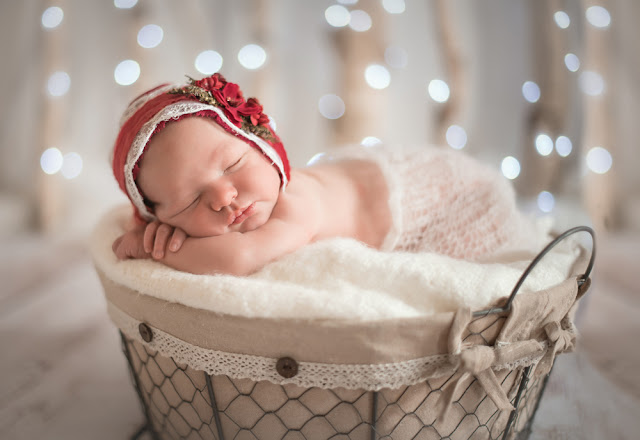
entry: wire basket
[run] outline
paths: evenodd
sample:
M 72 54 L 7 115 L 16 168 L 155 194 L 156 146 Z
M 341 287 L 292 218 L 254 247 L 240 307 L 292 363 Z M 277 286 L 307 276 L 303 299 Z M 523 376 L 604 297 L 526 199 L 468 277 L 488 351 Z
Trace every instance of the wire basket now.
M 195 368 L 154 347 L 154 338 L 163 332 L 139 321 L 135 327 L 120 325 L 123 349 L 147 421 L 132 438 L 148 433 L 155 439 L 283 439 L 287 440 L 362 439 L 520 439 L 527 438 L 556 354 L 572 348 L 569 339 L 576 336 L 571 320 L 577 301 L 588 289 L 595 256 L 594 241 L 586 271 L 563 284 L 574 292 L 556 318 L 532 324 L 525 336 L 511 340 L 511 351 L 505 349 L 504 334 L 516 320 L 520 326 L 519 310 L 541 292 L 529 292 L 516 296 L 528 275 L 549 251 L 568 236 L 581 231 L 594 235 L 589 227 L 576 227 L 560 235 L 541 251 L 524 272 L 503 305 L 472 313 L 464 321 L 464 313 L 455 314 L 449 336 L 451 352 L 434 356 L 433 366 L 421 367 L 422 380 L 391 388 L 361 389 L 338 386 L 304 386 L 288 382 L 304 364 L 288 357 L 279 358 L 274 366 L 282 381 L 247 379 L 241 374 L 215 374 Z M 489 355 L 490 363 L 483 365 L 475 354 Z M 552 287 L 545 295 L 552 297 L 557 294 Z
M 445 421 L 438 421 L 431 410 L 438 400 L 442 387 L 447 385 L 454 375 L 442 377 L 399 389 L 374 392 L 360 390 L 305 388 L 294 385 L 278 385 L 265 381 L 257 382 L 247 379 L 233 379 L 228 376 L 210 376 L 150 350 L 143 345 L 123 335 L 123 349 L 129 361 L 135 384 L 148 422 L 138 434 L 148 430 L 154 439 L 363 439 L 493 439 L 514 438 L 517 433 L 527 433 L 546 382 L 546 377 L 530 381 L 531 366 L 516 370 L 503 370 L 497 377 L 505 388 L 517 391 L 511 402 L 517 409 L 509 420 L 510 413 L 501 412 L 482 390 L 476 379 L 472 381 L 459 399 L 454 401 L 454 408 Z

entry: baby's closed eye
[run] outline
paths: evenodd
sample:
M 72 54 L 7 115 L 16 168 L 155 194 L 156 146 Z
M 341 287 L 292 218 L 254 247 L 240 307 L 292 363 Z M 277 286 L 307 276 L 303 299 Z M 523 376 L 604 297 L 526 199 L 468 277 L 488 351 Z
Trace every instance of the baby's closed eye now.
M 174 218 L 186 212 L 195 207 L 200 199 L 200 195 L 197 195 L 191 202 L 187 202 L 184 206 L 185 207 L 181 209 L 174 214 L 171 215 L 167 218 Z
M 196 206 L 200 200 L 201 196 L 199 195 L 193 199 L 193 200 L 187 207 L 185 210 L 185 211 Z
M 233 171 L 239 167 L 243 161 L 244 157 L 245 159 L 246 154 L 244 154 L 238 158 L 225 169 L 225 173 L 232 171 Z

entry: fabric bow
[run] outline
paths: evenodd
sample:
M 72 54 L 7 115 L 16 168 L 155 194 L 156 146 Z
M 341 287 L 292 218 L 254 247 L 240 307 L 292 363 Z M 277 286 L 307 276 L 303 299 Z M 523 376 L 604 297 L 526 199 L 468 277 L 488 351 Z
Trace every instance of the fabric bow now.
M 458 378 L 452 381 L 445 387 L 438 403 L 441 420 L 445 419 L 454 400 L 454 396 L 458 395 L 460 390 L 465 389 L 473 378 L 477 379 L 480 384 L 499 410 L 513 410 L 514 408 L 496 376 L 493 367 L 497 365 L 505 365 L 512 364 L 544 350 L 543 344 L 533 339 L 524 341 L 514 342 L 504 346 L 497 347 L 478 345 L 467 348 L 463 347 L 461 340 L 462 331 L 467 326 L 471 319 L 471 313 L 469 309 L 462 309 L 457 312 L 452 325 L 449 342 L 449 346 L 451 354 L 459 354 Z
M 536 368 L 535 375 L 538 377 L 545 375 L 549 373 L 553 364 L 556 354 L 560 352 L 572 351 L 575 345 L 576 339 L 576 335 L 571 325 L 568 325 L 565 330 L 560 322 L 554 321 L 544 325 L 544 330 L 549 342 L 549 346 L 546 352 Z

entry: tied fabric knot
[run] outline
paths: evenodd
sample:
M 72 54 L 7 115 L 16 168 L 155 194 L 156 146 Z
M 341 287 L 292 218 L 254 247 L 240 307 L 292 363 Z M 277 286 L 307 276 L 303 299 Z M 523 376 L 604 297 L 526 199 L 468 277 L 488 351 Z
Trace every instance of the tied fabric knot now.
M 460 352 L 460 366 L 463 371 L 476 375 L 491 367 L 494 362 L 496 357 L 493 348 L 488 346 L 475 346 Z
M 575 339 L 575 335 L 571 332 L 562 328 L 561 324 L 558 322 L 551 322 L 544 326 L 545 333 L 546 333 L 549 340 L 552 344 L 553 350 L 555 352 L 562 351 L 566 351 L 572 349 L 574 345 Z
M 498 348 L 491 346 L 478 345 L 464 348 L 461 341 L 462 331 L 467 326 L 471 319 L 471 312 L 467 309 L 459 309 L 454 318 L 450 333 L 449 348 L 452 354 L 459 354 L 458 377 L 449 382 L 443 389 L 438 403 L 440 420 L 445 420 L 454 400 L 454 396 L 458 395 L 460 390 L 468 387 L 470 380 L 477 379 L 481 386 L 499 410 L 515 410 L 500 382 L 497 378 L 493 369 L 493 365 L 503 365 L 513 364 L 538 352 L 542 351 L 544 347 L 541 343 L 535 340 L 518 341 Z
M 554 321 L 544 325 L 544 330 L 549 342 L 549 346 L 545 354 L 541 360 L 535 372 L 537 377 L 548 374 L 550 371 L 557 353 L 561 352 L 572 351 L 575 345 L 576 336 L 571 327 L 564 329 L 560 322 Z

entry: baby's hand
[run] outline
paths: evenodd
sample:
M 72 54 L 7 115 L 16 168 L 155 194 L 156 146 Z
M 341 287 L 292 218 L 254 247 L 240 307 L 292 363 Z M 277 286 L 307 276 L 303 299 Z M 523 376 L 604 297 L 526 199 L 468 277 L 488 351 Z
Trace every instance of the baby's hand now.
M 146 252 L 143 245 L 143 239 L 144 229 L 141 227 L 137 227 L 127 232 L 115 240 L 112 246 L 113 252 L 116 254 L 117 258 L 122 260 L 132 258 L 138 259 L 149 258 L 151 257 L 150 253 Z
M 186 233 L 182 229 L 174 227 L 165 223 L 155 221 L 148 224 L 145 229 L 143 239 L 144 251 L 150 254 L 155 259 L 160 259 L 164 258 L 166 250 L 173 252 L 177 252 L 181 247 L 187 237 Z

